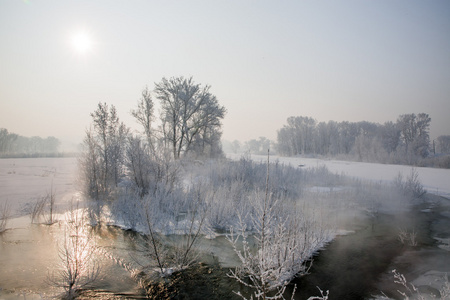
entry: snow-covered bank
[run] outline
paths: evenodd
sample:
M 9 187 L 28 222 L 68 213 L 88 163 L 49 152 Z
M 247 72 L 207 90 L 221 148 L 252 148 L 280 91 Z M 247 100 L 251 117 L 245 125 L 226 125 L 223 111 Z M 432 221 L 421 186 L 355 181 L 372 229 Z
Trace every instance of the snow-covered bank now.
M 64 158 L 22 158 L 0 159 L 0 205 L 6 202 L 10 205 L 12 216 L 24 215 L 23 210 L 28 203 L 33 203 L 37 199 L 45 196 L 53 189 L 56 196 L 56 206 L 59 211 L 67 208 L 72 198 L 77 198 L 78 193 L 76 185 L 77 173 L 77 159 L 73 157 L 66 157 Z
M 300 166 L 304 168 L 326 166 L 330 172 L 334 173 L 343 174 L 351 177 L 375 181 L 379 181 L 387 183 L 392 181 L 401 173 L 405 178 L 409 175 L 413 167 L 409 166 L 356 162 L 318 159 L 314 158 L 292 157 L 288 157 L 270 156 L 271 161 L 278 160 L 280 163 L 289 164 L 293 166 Z M 443 169 L 419 167 L 414 167 L 418 173 L 421 182 L 427 191 L 434 194 L 450 198 L 450 169 Z M 251 158 L 256 161 L 266 161 L 268 156 L 260 155 L 251 155 Z M 238 159 L 243 155 L 239 154 L 226 154 L 229 159 Z

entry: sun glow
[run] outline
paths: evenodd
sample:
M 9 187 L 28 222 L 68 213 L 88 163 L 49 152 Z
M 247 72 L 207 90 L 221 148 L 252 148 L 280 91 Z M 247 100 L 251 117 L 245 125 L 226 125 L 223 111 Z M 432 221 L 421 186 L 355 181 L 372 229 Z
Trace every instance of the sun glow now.
M 87 53 L 91 48 L 92 47 L 92 43 L 90 38 L 89 35 L 84 32 L 79 32 L 72 37 L 72 45 L 77 52 L 83 54 Z

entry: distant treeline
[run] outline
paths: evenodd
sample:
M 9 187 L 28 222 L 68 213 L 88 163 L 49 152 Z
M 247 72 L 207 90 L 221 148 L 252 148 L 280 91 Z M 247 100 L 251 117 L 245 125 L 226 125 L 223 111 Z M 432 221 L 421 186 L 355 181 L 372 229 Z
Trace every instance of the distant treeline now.
M 54 156 L 58 155 L 58 149 L 60 145 L 60 142 L 57 138 L 50 136 L 46 138 L 36 137 L 38 136 L 31 137 L 27 137 L 21 136 L 17 134 L 8 132 L 8 130 L 0 127 L 0 157 L 47 157 Z
M 286 124 L 277 131 L 277 141 L 273 142 L 263 137 L 245 142 L 242 148 L 238 141 L 223 145 L 234 152 L 245 150 L 255 154 L 265 154 L 269 147 L 275 150 L 278 155 L 287 156 L 305 155 L 310 156 L 322 156 L 369 162 L 387 163 L 450 168 L 450 135 L 442 135 L 431 142 L 429 134 L 431 119 L 427 113 L 409 114 L 400 115 L 395 122 L 391 121 L 381 124 L 364 121 L 359 122 L 337 121 L 319 122 L 312 118 L 303 116 L 289 117 Z

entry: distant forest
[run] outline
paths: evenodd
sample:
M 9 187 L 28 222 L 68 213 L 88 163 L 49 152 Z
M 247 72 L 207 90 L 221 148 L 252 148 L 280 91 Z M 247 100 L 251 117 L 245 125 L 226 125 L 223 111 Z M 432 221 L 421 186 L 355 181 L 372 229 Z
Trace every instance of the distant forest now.
M 8 132 L 8 130 L 4 128 L 0 128 L 0 157 L 33 157 L 54 156 L 58 153 L 58 149 L 60 145 L 60 142 L 57 138 L 50 136 L 46 138 L 36 137 L 38 136 L 31 137 L 27 137 L 21 136 L 17 134 Z
M 443 135 L 434 140 L 430 140 L 429 132 L 431 119 L 427 113 L 418 114 L 408 114 L 400 115 L 395 122 L 391 121 L 381 124 L 364 121 L 359 122 L 337 121 L 319 122 L 312 118 L 303 116 L 289 117 L 286 124 L 277 131 L 277 141 L 273 142 L 264 137 L 247 141 L 242 146 L 238 141 L 224 143 L 225 147 L 234 152 L 247 151 L 256 154 L 266 153 L 269 147 L 276 151 L 279 156 L 296 156 L 301 155 L 318 157 L 322 156 L 370 162 L 401 164 L 450 168 L 450 135 Z

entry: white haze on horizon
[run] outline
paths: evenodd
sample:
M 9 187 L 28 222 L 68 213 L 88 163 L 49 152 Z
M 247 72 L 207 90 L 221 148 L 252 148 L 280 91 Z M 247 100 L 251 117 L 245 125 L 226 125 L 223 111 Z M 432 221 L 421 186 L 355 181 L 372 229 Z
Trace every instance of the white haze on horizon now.
M 244 2 L 240 1 L 213 2 L 204 0 L 176 2 L 158 1 L 132 2 L 112 1 L 1 1 L 0 6 L 0 77 L 0 127 L 23 136 L 54 136 L 63 141 L 79 144 L 91 122 L 90 114 L 100 101 L 116 106 L 121 120 L 134 129 L 138 127 L 130 115 L 146 85 L 150 88 L 163 77 L 192 76 L 197 83 L 211 85 L 211 91 L 228 111 L 223 123 L 223 139 L 244 141 L 262 136 L 275 140 L 277 129 L 282 127 L 289 116 L 308 116 L 320 121 L 366 121 L 380 123 L 395 121 L 399 114 L 426 112 L 431 116 L 431 138 L 449 133 L 450 83 L 450 3 L 446 1 L 374 1 L 370 2 L 344 1 L 323 2 L 273 1 Z

